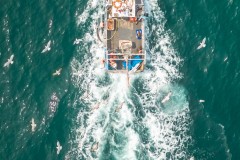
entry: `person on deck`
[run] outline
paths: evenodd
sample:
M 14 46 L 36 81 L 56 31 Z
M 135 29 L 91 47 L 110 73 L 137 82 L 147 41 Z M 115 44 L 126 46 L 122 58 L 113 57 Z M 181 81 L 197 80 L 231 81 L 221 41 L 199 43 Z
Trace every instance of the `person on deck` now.
M 109 62 L 110 66 L 115 69 L 117 68 L 117 64 L 115 60 L 113 60 L 118 58 L 117 55 L 112 55 L 115 53 L 110 53 L 110 54 L 109 58 L 110 56 Z

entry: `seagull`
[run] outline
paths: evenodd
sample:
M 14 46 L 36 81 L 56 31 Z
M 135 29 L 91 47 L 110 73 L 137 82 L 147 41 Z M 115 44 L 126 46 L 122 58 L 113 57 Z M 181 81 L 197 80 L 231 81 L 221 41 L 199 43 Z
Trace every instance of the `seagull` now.
M 11 55 L 10 57 L 4 65 L 4 67 L 9 67 L 10 64 L 13 64 L 13 61 L 14 55 Z
M 81 71 L 76 71 L 78 72 L 73 73 L 73 75 L 80 76 L 82 75 Z
M 224 60 L 224 62 L 228 60 L 228 58 L 227 56 Z
M 42 51 L 41 53 L 44 53 L 51 50 L 50 45 L 51 45 L 51 41 L 48 41 L 47 45 L 45 47 Z
M 35 124 L 34 119 L 35 118 L 32 118 L 31 123 L 32 128 L 32 132 L 34 132 L 37 125 Z
M 53 73 L 53 76 L 59 76 L 61 73 L 62 68 L 59 69 L 54 72 L 56 73 Z
M 98 142 L 96 143 L 92 146 L 91 151 L 95 152 L 98 148 L 98 144 L 100 144 Z
M 170 98 L 170 97 L 172 94 L 172 92 L 170 92 L 166 95 L 168 96 L 165 96 L 163 100 L 160 102 L 163 103 L 167 102 Z
M 97 103 L 97 105 L 96 103 L 92 110 L 97 110 L 100 106 L 101 103 Z
M 122 110 L 122 107 L 124 103 L 123 101 L 116 109 L 115 112 L 118 112 L 121 108 Z
M 206 37 L 205 37 L 197 48 L 198 49 L 200 49 L 206 47 Z
M 56 150 L 57 148 L 57 154 L 59 154 L 62 149 L 62 147 L 59 142 L 60 141 L 57 141 L 57 145 Z
M 79 44 L 81 41 L 81 39 L 74 39 L 76 40 L 72 43 L 75 44 Z
M 87 92 L 86 91 L 83 95 L 84 100 L 85 99 L 89 97 L 89 93 Z
M 205 102 L 205 100 L 199 100 L 200 104 L 201 103 Z

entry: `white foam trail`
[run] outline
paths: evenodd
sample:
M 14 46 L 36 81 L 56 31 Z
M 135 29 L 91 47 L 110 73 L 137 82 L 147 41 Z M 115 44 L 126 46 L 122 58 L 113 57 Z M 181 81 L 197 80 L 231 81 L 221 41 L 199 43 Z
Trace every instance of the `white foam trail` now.
M 78 15 L 77 16 L 77 24 L 79 25 L 84 23 L 90 18 L 95 19 L 99 18 L 99 14 L 100 15 L 105 12 L 104 11 L 102 7 L 105 5 L 104 2 L 104 1 L 93 0 L 89 0 L 87 4 L 85 9 L 84 9 L 83 13 L 82 13 Z M 97 10 L 97 12 L 93 12 L 95 11 Z
M 218 124 L 221 128 L 221 136 L 223 143 L 222 144 L 224 148 L 226 155 L 226 159 L 230 160 L 231 158 L 232 160 L 232 155 L 229 148 L 227 140 L 227 137 L 225 133 L 225 129 L 223 125 L 222 124 Z
M 126 75 L 109 75 L 100 68 L 99 58 L 102 57 L 104 50 L 99 48 L 104 47 L 97 39 L 94 23 L 93 22 L 89 31 L 82 39 L 84 44 L 79 45 L 79 55 L 84 54 L 84 60 L 80 61 L 74 58 L 71 65 L 72 67 L 72 79 L 75 85 L 81 89 L 81 96 L 76 99 L 76 106 L 80 102 L 84 103 L 85 107 L 79 112 L 76 122 L 77 130 L 73 130 L 75 138 L 72 142 L 72 147 L 66 156 L 67 158 L 72 157 L 80 159 L 91 159 L 103 157 L 105 156 L 103 150 L 106 145 L 117 148 L 117 151 L 112 151 L 111 153 L 115 158 L 130 159 L 136 159 L 135 150 L 136 152 L 139 141 L 138 134 L 130 127 L 126 126 L 133 126 L 133 114 L 126 104 L 117 112 L 114 110 L 126 99 L 126 95 L 128 90 L 127 85 L 127 80 Z M 90 13 L 93 15 L 90 17 L 96 21 L 100 14 L 103 13 L 103 9 L 97 0 L 89 1 L 87 7 L 82 14 L 78 16 L 78 24 L 81 25 L 88 21 Z M 99 143 L 97 152 L 91 152 L 91 148 L 94 143 Z M 119 137 L 113 133 L 118 133 L 122 135 L 122 142 L 114 140 Z M 75 74 L 80 73 L 82 74 Z
M 193 145 L 193 140 L 190 131 L 192 120 L 190 116 L 189 105 L 186 98 L 186 94 L 183 87 L 176 84 L 172 84 L 172 80 L 182 78 L 182 74 L 178 70 L 182 60 L 177 56 L 177 52 L 173 49 L 170 36 L 171 35 L 170 31 L 166 31 L 164 28 L 166 20 L 165 21 L 164 15 L 161 11 L 157 0 L 149 0 L 146 5 L 151 12 L 151 15 L 153 23 L 146 29 L 149 33 L 151 40 L 151 44 L 155 44 L 151 49 L 149 47 L 152 58 L 150 63 L 155 70 L 154 73 L 148 72 L 145 76 L 143 81 L 147 83 L 144 87 L 144 89 L 150 92 L 143 93 L 141 98 L 142 100 L 143 108 L 146 113 L 144 120 L 145 125 L 148 126 L 150 135 L 149 142 L 145 147 L 146 148 L 151 147 L 155 149 L 148 149 L 149 156 L 153 159 L 194 159 L 193 153 L 189 153 L 189 146 Z M 231 159 L 232 156 L 227 143 L 224 127 L 220 125 L 222 129 L 222 133 L 223 144 L 227 158 L 227 159 Z M 170 91 L 173 93 L 169 101 L 164 104 L 158 103 L 164 95 Z M 149 108 L 156 108 L 153 111 Z M 227 61 L 226 57 L 223 61 Z M 203 71 L 207 73 L 207 69 Z M 203 103 L 203 100 L 199 101 Z
M 154 19 L 154 21 L 146 30 L 148 35 L 147 39 L 152 38 L 151 42 L 156 44 L 150 48 L 151 60 L 150 64 L 154 69 L 153 71 L 145 72 L 144 76 L 140 78 L 144 84 L 143 88 L 147 91 L 140 94 L 140 98 L 143 105 L 143 109 L 146 115 L 143 120 L 143 125 L 147 127 L 150 135 L 147 144 L 143 144 L 145 149 L 147 149 L 148 157 L 152 159 L 188 159 L 192 156 L 188 154 L 188 145 L 192 145 L 192 139 L 188 132 L 192 121 L 189 112 L 188 103 L 186 99 L 186 93 L 182 87 L 171 83 L 176 79 L 182 78 L 182 75 L 178 69 L 182 62 L 181 58 L 177 56 L 177 53 L 172 46 L 172 44 L 169 31 L 165 31 L 164 25 L 166 21 L 163 14 L 158 5 L 157 0 L 149 0 L 146 5 L 145 5 L 150 12 L 150 18 Z M 168 101 L 162 104 L 161 101 L 168 92 L 172 92 L 172 94 Z M 135 78 L 139 80 L 139 77 Z M 153 111 L 152 108 L 156 108 Z
M 82 38 L 83 42 L 79 47 L 78 53 L 85 56 L 82 61 L 74 58 L 71 64 L 72 70 L 72 79 L 75 85 L 80 88 L 80 97 L 76 98 L 74 105 L 76 107 L 80 103 L 84 106 L 77 115 L 76 123 L 77 129 L 73 129 L 73 134 L 74 140 L 70 142 L 72 145 L 66 156 L 67 158 L 88 159 L 100 159 L 110 155 L 117 159 L 140 159 L 137 154 L 146 151 L 147 154 L 145 158 L 154 159 L 171 159 L 186 159 L 192 156 L 186 154 L 188 145 L 191 144 L 191 138 L 188 133 L 191 122 L 186 95 L 183 88 L 170 82 L 183 76 L 178 70 L 181 60 L 177 55 L 172 46 L 170 37 L 164 28 L 164 17 L 158 6 L 156 0 L 151 0 L 145 5 L 151 9 L 151 15 L 156 21 L 151 27 L 147 28 L 147 32 L 154 32 L 156 45 L 150 49 L 152 58 L 150 63 L 154 69 L 153 71 L 148 71 L 138 76 L 132 77 L 131 81 L 139 79 L 143 79 L 143 86 L 146 91 L 141 94 L 134 93 L 139 99 L 142 109 L 146 117 L 139 117 L 136 113 L 139 104 L 136 104 L 136 100 L 129 93 L 129 89 L 127 83 L 126 75 L 110 75 L 104 72 L 100 67 L 99 59 L 105 50 L 100 49 L 102 45 L 97 39 L 95 32 L 95 27 L 93 21 L 88 33 Z M 77 16 L 79 25 L 84 25 L 89 18 L 96 22 L 97 15 L 103 14 L 103 9 L 97 0 L 90 0 L 86 8 L 82 14 Z M 144 132 L 138 131 L 137 127 L 145 127 L 149 133 L 148 142 L 142 142 L 141 138 Z M 159 103 L 163 97 L 170 91 L 173 93 L 170 99 L 164 105 Z M 99 143 L 97 152 L 91 152 L 92 144 Z M 121 109 L 116 113 L 116 109 L 123 101 L 125 102 Z M 105 150 L 107 146 L 111 148 L 107 156 Z M 149 109 L 154 107 L 157 109 L 154 113 Z M 103 7 L 104 1 L 100 1 Z M 142 118 L 142 122 L 137 119 Z

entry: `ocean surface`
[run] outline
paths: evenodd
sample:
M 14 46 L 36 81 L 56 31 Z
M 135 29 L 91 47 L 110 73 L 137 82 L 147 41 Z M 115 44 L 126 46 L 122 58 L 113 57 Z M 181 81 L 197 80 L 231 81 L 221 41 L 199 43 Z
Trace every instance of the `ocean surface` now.
M 100 67 L 100 58 L 104 51 L 104 45 L 98 40 L 96 32 L 96 24 L 100 15 L 104 13 L 105 0 L 50 0 L 46 1 L 2 0 L 0 4 L 0 160 L 52 160 L 56 159 L 75 160 L 87 160 L 91 159 L 108 160 L 229 160 L 240 160 L 240 18 L 240 0 L 145 0 L 145 8 L 149 15 L 145 22 L 146 34 L 147 65 L 144 72 L 139 74 L 130 76 L 130 86 L 127 85 L 126 75 L 108 74 Z M 6 61 L 12 54 L 14 63 L 7 67 L 3 67 Z M 206 47 L 196 50 L 200 43 L 206 37 Z M 171 92 L 169 101 L 161 103 L 165 96 Z M 62 68 L 60 76 L 53 76 L 54 71 Z M 51 49 L 43 53 L 43 49 L 49 42 Z M 62 146 L 62 150 L 57 154 L 57 141 Z M 32 131 L 31 123 L 33 119 L 37 127 Z M 74 44 L 75 39 L 79 39 L 80 44 Z M 97 146 L 97 152 L 91 149 Z

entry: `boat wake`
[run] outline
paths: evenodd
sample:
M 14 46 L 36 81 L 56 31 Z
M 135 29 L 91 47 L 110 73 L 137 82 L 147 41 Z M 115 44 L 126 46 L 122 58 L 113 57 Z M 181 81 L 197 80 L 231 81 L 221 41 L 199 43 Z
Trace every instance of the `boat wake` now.
M 149 20 L 145 23 L 148 34 L 147 39 L 152 41 L 147 46 L 151 58 L 147 68 L 144 73 L 130 77 L 130 86 L 127 85 L 127 76 L 123 74 L 109 74 L 101 68 L 99 58 L 104 52 L 103 46 L 95 35 L 96 29 L 94 23 L 97 19 L 97 15 L 104 12 L 103 3 L 96 5 L 98 1 L 94 0 L 88 2 L 87 7 L 84 12 L 79 15 L 79 17 L 85 17 L 91 15 L 91 25 L 88 29 L 88 31 L 82 39 L 84 43 L 78 49 L 78 53 L 77 57 L 73 59 L 71 64 L 72 70 L 72 80 L 74 84 L 79 91 L 79 95 L 75 97 L 74 107 L 78 112 L 77 117 L 74 121 L 69 150 L 65 157 L 67 159 L 119 159 L 123 160 L 136 159 L 188 159 L 192 156 L 188 152 L 188 148 L 192 143 L 192 139 L 189 132 L 191 121 L 188 104 L 186 97 L 186 90 L 175 81 L 182 77 L 178 70 L 181 60 L 172 46 L 169 34 L 164 28 L 165 19 L 158 5 L 156 0 L 151 0 L 145 4 L 150 14 Z M 79 26 L 89 23 L 90 19 L 77 17 Z M 162 103 L 162 99 L 171 92 L 170 98 Z

